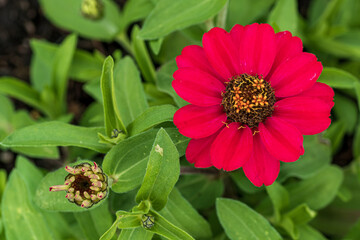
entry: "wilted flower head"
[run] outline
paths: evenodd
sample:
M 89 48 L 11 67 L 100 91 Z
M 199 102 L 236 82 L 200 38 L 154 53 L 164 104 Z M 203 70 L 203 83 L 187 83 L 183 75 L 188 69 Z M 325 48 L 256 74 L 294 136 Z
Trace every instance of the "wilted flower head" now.
M 174 74 L 172 85 L 179 96 L 190 103 L 177 111 L 174 116 L 174 123 L 183 135 L 192 138 L 186 150 L 186 158 L 191 163 L 195 163 L 195 167 L 205 168 L 211 166 L 228 171 L 232 171 L 243 167 L 245 174 L 255 186 L 271 185 L 277 177 L 280 169 L 280 162 L 295 162 L 304 152 L 302 135 L 310 135 L 322 132 L 331 124 L 330 113 L 333 103 L 334 92 L 328 85 L 316 82 L 322 71 L 322 65 L 313 54 L 304 52 L 301 40 L 287 31 L 276 33 L 270 25 L 256 23 L 248 26 L 235 25 L 229 33 L 220 28 L 214 28 L 203 35 L 202 46 L 191 45 L 184 48 L 181 55 L 175 59 L 179 68 Z
M 65 177 L 65 181 L 64 185 L 58 185 L 50 187 L 49 191 L 67 191 L 66 197 L 69 201 L 74 203 L 84 208 L 88 208 L 97 203 L 106 197 L 107 193 L 107 189 L 108 183 L 107 176 L 103 172 L 101 168 L 94 162 L 93 166 L 88 163 L 84 163 L 77 165 L 74 167 L 66 166 L 65 170 L 70 173 Z

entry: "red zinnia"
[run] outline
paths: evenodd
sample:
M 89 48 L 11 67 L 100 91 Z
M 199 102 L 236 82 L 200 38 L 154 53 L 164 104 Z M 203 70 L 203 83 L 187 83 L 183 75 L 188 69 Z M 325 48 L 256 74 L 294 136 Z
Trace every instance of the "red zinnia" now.
M 310 135 L 319 133 L 327 129 L 331 122 L 329 117 L 333 102 L 334 92 L 328 85 L 316 82 L 322 71 L 322 65 L 313 54 L 304 52 L 301 39 L 294 37 L 287 31 L 276 33 L 270 25 L 257 23 L 247 26 L 235 25 L 229 33 L 220 28 L 214 28 L 204 34 L 202 41 L 203 47 L 192 45 L 184 48 L 181 55 L 176 58 L 179 69 L 174 73 L 172 85 L 176 92 L 190 104 L 179 109 L 174 116 L 174 123 L 178 128 L 180 133 L 191 139 L 186 151 L 186 158 L 191 163 L 195 163 L 195 167 L 204 168 L 212 166 L 229 171 L 242 167 L 246 175 L 255 186 L 271 185 L 277 177 L 280 169 L 280 162 L 295 162 L 304 152 L 302 135 Z

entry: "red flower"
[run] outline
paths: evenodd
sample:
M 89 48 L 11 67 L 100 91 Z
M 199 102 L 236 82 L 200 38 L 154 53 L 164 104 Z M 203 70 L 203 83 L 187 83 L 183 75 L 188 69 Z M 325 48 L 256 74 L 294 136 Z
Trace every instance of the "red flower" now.
M 195 167 L 204 168 L 212 166 L 227 171 L 232 171 L 242 167 L 246 175 L 255 186 L 271 185 L 277 177 L 280 169 L 280 162 L 295 162 L 304 152 L 302 135 L 310 135 L 319 133 L 327 129 L 331 122 L 329 117 L 333 102 L 334 92 L 328 85 L 316 82 L 322 71 L 322 65 L 313 54 L 304 52 L 301 40 L 287 31 L 276 33 L 269 24 L 255 24 L 245 26 L 235 25 L 229 33 L 220 28 L 214 28 L 204 34 L 202 41 L 203 47 L 192 45 L 184 48 L 181 55 L 176 58 L 179 69 L 174 73 L 172 85 L 178 95 L 191 104 L 181 108 L 174 114 L 174 123 L 178 128 L 180 133 L 191 139 L 186 151 L 187 160 L 191 163 L 195 163 Z

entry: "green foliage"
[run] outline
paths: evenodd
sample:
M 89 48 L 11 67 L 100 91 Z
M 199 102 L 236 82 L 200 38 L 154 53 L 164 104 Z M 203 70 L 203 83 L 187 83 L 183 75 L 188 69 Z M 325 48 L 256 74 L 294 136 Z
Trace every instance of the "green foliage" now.
M 112 0 L 39 0 L 41 7 L 46 17 L 54 24 L 70 33 L 61 43 L 56 44 L 37 39 L 30 40 L 32 55 L 29 83 L 10 76 L 0 76 L 0 163 L 5 165 L 8 156 L 18 155 L 14 168 L 9 173 L 0 169 L 0 239 L 52 239 L 56 240 L 175 239 L 213 239 L 217 240 L 236 239 L 297 239 L 301 240 L 358 239 L 360 235 L 360 193 L 360 55 L 360 5 L 358 0 L 312 0 L 307 8 L 301 1 L 289 0 L 195 0 L 130 0 L 121 2 Z M 255 22 L 271 24 L 276 32 L 287 30 L 302 39 L 305 50 L 314 53 L 325 67 L 318 81 L 330 85 L 335 92 L 331 126 L 323 133 L 303 137 L 305 153 L 296 162 L 282 163 L 277 181 L 270 186 L 255 187 L 240 169 L 229 173 L 214 169 L 195 169 L 187 163 L 185 152 L 190 139 L 180 134 L 172 122 L 175 111 L 188 104 L 172 88 L 173 74 L 178 69 L 175 59 L 186 45 L 202 45 L 202 35 L 213 26 L 223 27 L 228 31 L 236 24 L 247 25 Z M 106 199 L 88 209 L 77 206 L 65 199 L 65 192 L 49 192 L 50 186 L 63 184 L 67 173 L 61 165 L 75 166 L 80 162 L 98 162 L 109 179 L 109 193 Z M 67 102 L 72 92 L 67 90 L 70 80 L 76 81 L 92 99 L 80 104 L 80 111 L 73 111 L 71 103 Z M 89 38 L 99 50 L 77 49 L 79 35 L 79 48 Z M 84 12 L 84 4 L 92 2 L 102 7 Z M 26 111 L 17 102 L 13 103 L 11 97 L 27 105 Z M 33 162 L 20 154 L 35 158 Z

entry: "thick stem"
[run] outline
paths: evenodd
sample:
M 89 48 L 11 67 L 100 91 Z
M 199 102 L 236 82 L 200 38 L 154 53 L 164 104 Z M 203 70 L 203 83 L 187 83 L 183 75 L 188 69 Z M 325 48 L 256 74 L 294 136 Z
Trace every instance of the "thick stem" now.
M 130 41 L 127 36 L 125 32 L 121 32 L 121 33 L 117 35 L 116 40 L 129 54 L 134 55 L 132 47 Z

